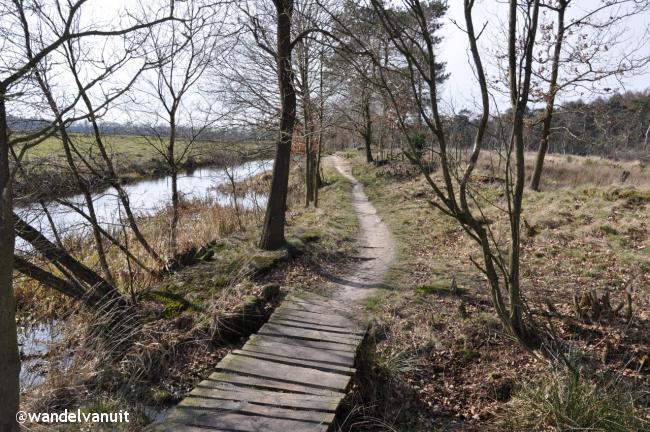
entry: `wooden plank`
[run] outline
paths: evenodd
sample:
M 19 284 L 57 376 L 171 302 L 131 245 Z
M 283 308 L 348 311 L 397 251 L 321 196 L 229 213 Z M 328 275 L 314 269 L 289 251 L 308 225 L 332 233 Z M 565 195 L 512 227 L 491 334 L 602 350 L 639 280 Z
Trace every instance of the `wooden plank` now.
M 236 412 L 237 413 L 279 418 L 286 418 L 307 421 L 324 424 L 329 424 L 333 422 L 335 416 L 334 412 L 289 409 L 257 404 L 249 401 L 235 401 L 189 396 L 179 403 L 178 407 L 183 408 L 205 409 Z
M 220 430 L 244 432 L 326 432 L 328 428 L 328 424 L 324 424 L 281 418 L 275 418 L 260 416 L 254 416 L 229 412 L 222 412 L 179 407 L 170 414 L 170 419 L 172 422 L 186 424 L 192 426 L 201 426 Z M 186 431 L 185 426 L 174 431 Z
M 330 314 L 317 313 L 301 310 L 293 309 L 282 306 L 277 308 L 272 316 L 281 319 L 290 319 L 317 324 L 330 325 L 328 326 L 354 329 L 362 327 L 355 321 L 343 316 Z
M 355 372 L 355 369 L 343 366 L 326 363 L 322 362 L 305 360 L 279 355 L 254 351 L 244 350 L 234 350 L 232 354 L 240 355 L 244 355 L 249 357 L 262 359 L 290 365 L 302 366 L 324 371 L 327 371 L 344 374 L 352 376 Z
M 289 338 L 277 336 L 265 335 L 255 335 L 250 335 L 252 336 L 248 339 L 254 343 L 260 340 L 265 340 L 271 342 L 273 341 L 281 343 L 305 347 L 326 350 L 331 350 L 355 353 L 358 347 L 350 345 L 332 342 L 304 340 L 304 339 Z
M 366 335 L 364 331 L 351 328 L 339 327 L 335 327 L 327 325 L 310 323 L 299 321 L 293 320 L 288 318 L 284 319 L 280 317 L 272 317 L 268 322 L 272 324 L 282 325 L 302 328 L 316 330 L 325 331 L 333 333 L 338 333 L 344 335 L 361 336 Z
M 181 421 L 173 421 L 168 418 L 163 421 L 155 422 L 148 426 L 143 429 L 144 432 L 176 432 L 180 431 L 187 432 L 228 432 L 223 429 L 209 428 L 197 426 L 193 426 L 185 424 Z
M 273 362 L 229 354 L 217 365 L 217 369 L 235 372 L 302 384 L 310 384 L 317 387 L 326 388 L 342 391 L 346 389 L 350 381 L 349 376 L 316 370 L 302 367 L 285 365 Z
M 284 391 L 297 393 L 336 396 L 341 396 L 345 394 L 336 391 L 304 385 L 269 379 L 264 378 L 219 372 L 215 372 L 210 375 L 208 379 L 199 384 L 207 387 L 211 386 L 219 388 L 231 389 L 239 387 L 242 388 L 256 388 L 260 389 Z
M 352 313 L 352 309 L 349 305 L 337 300 L 329 299 L 324 297 L 318 298 L 311 298 L 303 296 L 293 295 L 289 295 L 286 299 L 287 301 L 296 302 L 318 306 L 326 307 L 332 309 L 336 309 L 341 311 L 345 313 Z
M 202 398 L 220 399 L 234 401 L 244 401 L 252 403 L 279 407 L 307 409 L 321 411 L 335 411 L 340 401 L 341 397 L 287 393 L 253 389 L 242 389 L 234 391 L 227 390 L 211 387 L 204 387 L 199 384 L 189 395 Z
M 295 301 L 286 301 L 282 303 L 282 307 L 286 308 L 315 313 L 326 314 L 332 314 L 341 316 L 345 317 L 349 319 L 353 319 L 353 315 L 342 310 L 331 307 L 312 304 L 313 303 L 307 303 Z
M 281 343 L 273 341 L 266 341 L 262 338 L 257 340 L 250 340 L 244 345 L 243 350 L 272 354 L 304 360 L 314 361 L 333 364 L 350 367 L 354 365 L 355 354 L 351 352 L 347 352 L 327 350 L 305 347 L 294 345 Z
M 362 338 L 350 335 L 342 335 L 329 332 L 305 329 L 293 327 L 283 326 L 267 323 L 262 326 L 258 332 L 258 334 L 265 335 L 271 335 L 285 337 L 305 339 L 320 341 L 334 342 L 356 346 L 361 342 Z

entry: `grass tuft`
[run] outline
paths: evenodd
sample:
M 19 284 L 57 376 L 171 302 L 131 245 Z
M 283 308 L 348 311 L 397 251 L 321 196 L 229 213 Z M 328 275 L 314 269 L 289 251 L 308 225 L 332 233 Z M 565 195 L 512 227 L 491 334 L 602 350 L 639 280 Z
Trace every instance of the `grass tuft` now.
M 541 430 L 568 431 L 588 431 L 627 432 L 648 430 L 650 423 L 642 417 L 641 411 L 636 405 L 640 395 L 636 394 L 632 389 L 615 380 L 596 384 L 574 372 L 555 372 L 546 377 L 524 384 L 515 395 L 504 416 L 504 426 L 510 431 L 537 431 Z

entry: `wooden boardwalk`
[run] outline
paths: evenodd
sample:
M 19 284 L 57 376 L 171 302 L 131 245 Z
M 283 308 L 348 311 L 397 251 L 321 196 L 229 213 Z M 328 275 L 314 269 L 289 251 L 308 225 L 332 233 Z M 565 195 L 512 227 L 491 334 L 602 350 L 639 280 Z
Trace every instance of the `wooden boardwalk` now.
M 280 305 L 257 333 L 251 336 L 243 347 L 226 356 L 217 366 L 217 370 L 193 390 L 188 397 L 171 410 L 166 420 L 150 425 L 146 431 L 166 431 L 291 432 L 326 432 L 332 427 L 336 411 L 348 388 L 355 371 L 354 367 L 356 355 L 367 330 L 355 320 L 348 306 L 324 297 L 310 295 L 298 297 L 292 295 Z

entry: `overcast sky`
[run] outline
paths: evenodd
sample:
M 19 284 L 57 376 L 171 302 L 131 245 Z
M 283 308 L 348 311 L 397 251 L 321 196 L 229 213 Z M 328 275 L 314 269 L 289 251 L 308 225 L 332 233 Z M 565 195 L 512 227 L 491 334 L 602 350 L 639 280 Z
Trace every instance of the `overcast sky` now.
M 480 100 L 477 83 L 469 62 L 469 53 L 466 35 L 452 23 L 452 19 L 464 28 L 463 0 L 449 0 L 449 11 L 443 20 L 444 26 L 441 34 L 444 38 L 440 48 L 440 55 L 447 65 L 447 70 L 451 75 L 443 90 L 443 101 L 453 104 L 454 110 L 476 107 L 475 100 Z M 474 25 L 477 31 L 487 22 L 487 27 L 484 34 L 479 41 L 484 63 L 488 74 L 494 74 L 495 68 L 489 62 L 485 51 L 505 44 L 498 31 L 507 28 L 507 3 L 496 0 L 477 0 L 474 12 Z M 627 20 L 621 28 L 625 33 L 622 46 L 628 47 L 637 45 L 650 26 L 650 12 Z M 612 80 L 603 85 L 620 90 L 644 90 L 650 88 L 650 69 L 642 74 L 623 81 L 624 87 Z M 574 0 L 572 7 L 575 12 L 567 17 L 567 21 L 582 9 L 591 9 L 601 4 L 602 0 Z M 646 55 L 650 55 L 650 42 L 641 51 Z M 613 59 L 621 54 L 619 50 L 610 51 Z M 506 104 L 506 98 L 496 96 L 500 104 Z M 564 99 L 576 99 L 578 95 L 565 95 Z

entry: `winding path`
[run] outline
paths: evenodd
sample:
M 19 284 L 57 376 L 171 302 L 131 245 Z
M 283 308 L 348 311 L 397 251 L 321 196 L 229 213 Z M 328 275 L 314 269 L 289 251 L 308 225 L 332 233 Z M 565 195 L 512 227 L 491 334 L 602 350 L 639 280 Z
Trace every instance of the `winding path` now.
M 267 323 L 251 336 L 243 347 L 230 353 L 218 364 L 215 372 L 207 379 L 198 384 L 188 397 L 171 410 L 167 419 L 149 426 L 147 431 L 161 431 L 299 432 L 326 432 L 333 429 L 336 412 L 352 381 L 357 353 L 365 337 L 367 327 L 357 319 L 357 305 L 380 287 L 394 255 L 394 244 L 390 233 L 365 195 L 361 184 L 352 176 L 349 164 L 341 157 L 333 156 L 325 160 L 344 175 L 353 185 L 353 208 L 359 219 L 359 255 L 346 264 L 342 275 L 326 274 L 335 289 L 331 298 L 307 293 L 289 296 L 273 313 Z
M 395 256 L 395 245 L 391 234 L 387 227 L 378 215 L 376 209 L 369 201 L 363 190 L 363 186 L 353 177 L 349 162 L 336 154 L 325 159 L 325 164 L 330 164 L 349 180 L 353 186 L 352 199 L 353 208 L 358 218 L 360 229 L 358 240 L 359 246 L 358 264 L 349 266 L 346 270 L 345 276 L 331 278 L 340 289 L 334 295 L 335 299 L 346 302 L 360 302 L 375 292 L 377 288 L 381 288 L 387 271 Z

